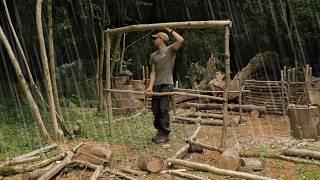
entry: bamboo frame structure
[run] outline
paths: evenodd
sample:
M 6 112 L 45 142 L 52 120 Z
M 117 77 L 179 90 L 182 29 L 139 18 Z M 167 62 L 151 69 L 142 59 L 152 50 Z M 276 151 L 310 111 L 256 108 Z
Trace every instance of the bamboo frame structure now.
M 228 94 L 230 81 L 230 51 L 229 47 L 230 37 L 230 29 L 232 26 L 232 22 L 229 20 L 213 20 L 209 21 L 196 21 L 178 22 L 174 22 L 151 24 L 145 24 L 133 25 L 112 29 L 108 29 L 103 32 L 106 33 L 106 39 L 107 43 L 106 50 L 106 66 L 107 76 L 106 74 L 107 84 L 106 88 L 107 94 L 107 107 L 109 123 L 110 135 L 111 133 L 112 110 L 111 97 L 111 93 L 112 91 L 111 86 L 110 67 L 110 57 L 111 39 L 110 35 L 115 34 L 137 31 L 143 31 L 159 29 L 164 29 L 165 27 L 179 29 L 200 29 L 217 28 L 225 30 L 225 39 L 224 43 L 225 51 L 224 49 L 225 69 L 225 88 L 223 94 L 223 98 L 217 97 L 209 96 L 208 95 L 209 99 L 213 99 L 218 101 L 222 101 L 224 103 L 223 116 L 223 123 L 221 139 L 221 147 L 225 147 L 227 138 L 227 128 L 228 124 L 227 119 Z M 204 95 L 192 94 L 186 93 L 182 94 L 195 97 L 205 97 Z M 177 95 L 177 92 L 171 92 L 170 96 Z

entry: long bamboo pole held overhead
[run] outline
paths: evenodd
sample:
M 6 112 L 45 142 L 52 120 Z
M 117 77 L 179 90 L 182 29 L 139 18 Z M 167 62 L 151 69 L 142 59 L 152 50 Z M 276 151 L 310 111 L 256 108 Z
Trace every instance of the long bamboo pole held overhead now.
M 144 31 L 151 30 L 162 29 L 165 27 L 173 28 L 178 29 L 196 29 L 215 28 L 225 28 L 226 26 L 230 27 L 232 26 L 232 22 L 228 20 L 213 20 L 209 21 L 197 21 L 177 22 L 160 23 L 152 24 L 143 24 L 133 25 L 117 28 L 105 30 L 105 33 L 109 33 L 112 34 L 128 32 L 139 31 Z

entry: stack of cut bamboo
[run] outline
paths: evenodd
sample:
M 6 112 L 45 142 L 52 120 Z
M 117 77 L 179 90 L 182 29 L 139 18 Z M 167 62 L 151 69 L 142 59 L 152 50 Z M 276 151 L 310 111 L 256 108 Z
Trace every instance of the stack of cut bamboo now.
M 285 85 L 280 81 L 267 81 L 249 80 L 245 80 L 243 85 L 245 90 L 249 90 L 252 92 L 248 93 L 245 93 L 243 97 L 244 99 L 244 104 L 251 104 L 259 106 L 264 106 L 267 108 L 267 112 L 273 114 L 283 114 L 283 104 L 287 104 L 287 101 L 285 97 L 287 96 L 287 89 Z

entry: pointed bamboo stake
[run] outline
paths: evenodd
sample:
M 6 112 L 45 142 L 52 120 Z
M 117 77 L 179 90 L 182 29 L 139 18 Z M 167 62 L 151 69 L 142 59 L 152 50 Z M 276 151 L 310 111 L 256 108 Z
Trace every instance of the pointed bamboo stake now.
M 228 95 L 230 79 L 230 57 L 229 44 L 230 28 L 229 26 L 225 26 L 225 54 L 224 52 L 225 60 L 225 84 L 223 98 L 224 98 L 223 111 L 223 122 L 221 138 L 221 145 L 220 143 L 221 148 L 226 148 L 227 135 L 228 123 L 227 112 L 228 114 Z
M 106 87 L 107 89 L 111 89 L 111 77 L 112 73 L 110 67 L 110 56 L 111 42 L 111 38 L 109 33 L 106 33 Z M 107 105 L 108 121 L 110 137 L 112 134 L 112 124 L 111 124 L 113 117 L 112 106 L 111 91 L 107 91 Z

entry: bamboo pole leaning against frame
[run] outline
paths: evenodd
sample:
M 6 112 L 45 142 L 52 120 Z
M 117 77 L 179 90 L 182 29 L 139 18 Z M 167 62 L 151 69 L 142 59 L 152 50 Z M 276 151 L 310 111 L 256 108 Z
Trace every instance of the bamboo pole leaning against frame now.
M 225 60 L 225 85 L 223 97 L 224 98 L 223 111 L 223 122 L 220 146 L 222 147 L 220 148 L 225 148 L 226 146 L 227 135 L 228 121 L 227 117 L 228 105 L 228 95 L 230 79 L 230 55 L 229 46 L 230 26 L 225 26 L 225 50 L 224 54 Z
M 110 63 L 111 59 L 110 56 L 111 42 L 111 38 L 109 33 L 106 33 L 106 85 L 107 89 L 110 89 L 111 87 L 111 72 Z M 111 97 L 111 92 L 109 91 L 108 90 L 106 94 L 107 96 L 107 105 L 108 121 L 110 137 L 112 134 L 112 127 L 111 122 L 113 117 Z
M 162 29 L 165 27 L 181 29 L 196 29 L 215 28 L 220 28 L 222 29 L 226 27 L 231 27 L 232 23 L 228 20 L 223 21 L 219 20 L 220 21 L 197 21 L 177 22 L 162 23 L 152 24 L 146 24 L 132 25 L 118 28 L 105 30 L 106 33 L 114 34 L 119 33 L 127 32 L 140 31 L 144 31 L 158 29 Z

